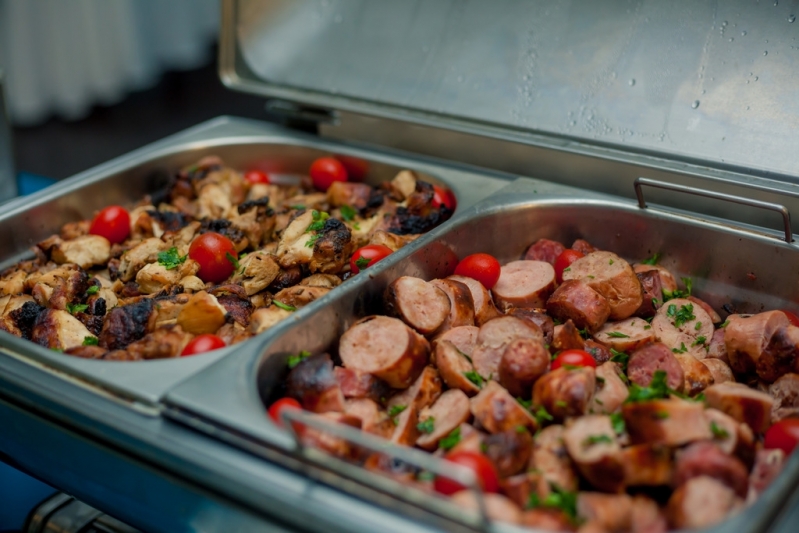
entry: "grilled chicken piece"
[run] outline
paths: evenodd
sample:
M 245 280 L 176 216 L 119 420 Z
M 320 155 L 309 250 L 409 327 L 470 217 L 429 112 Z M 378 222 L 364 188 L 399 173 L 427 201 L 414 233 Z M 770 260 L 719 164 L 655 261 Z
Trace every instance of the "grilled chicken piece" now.
M 31 340 L 36 343 L 51 349 L 66 350 L 82 345 L 86 337 L 94 337 L 90 331 L 77 319 L 65 310 L 47 309 L 39 314 L 32 329 Z
M 230 294 L 224 294 L 217 297 L 217 301 L 226 310 L 226 320 L 233 318 L 235 323 L 245 328 L 249 325 L 251 315 L 253 312 L 253 307 L 249 300 Z
M 415 172 L 408 170 L 402 170 L 388 183 L 393 197 L 399 202 L 403 201 L 416 191 L 416 184 L 418 177 Z
M 32 335 L 32 331 L 38 317 L 46 308 L 31 300 L 25 302 L 18 308 L 4 313 L 4 319 L 9 319 L 19 331 L 20 337 L 31 340 Z
M 617 441 L 610 418 L 603 415 L 586 415 L 569 421 L 563 434 L 563 439 L 570 456 L 583 476 L 597 488 L 609 492 L 619 492 L 624 488 L 625 476 L 625 470 L 622 462 L 621 449 Z
M 281 266 L 287 268 L 297 265 L 308 264 L 313 256 L 314 250 L 314 245 L 310 246 L 306 245 L 314 234 L 307 231 L 310 225 L 314 222 L 313 211 L 309 209 L 289 223 L 285 229 L 279 242 L 276 255 Z
M 291 316 L 292 312 L 274 305 L 268 307 L 256 309 L 251 316 L 249 328 L 250 332 L 256 335 L 272 327 L 281 321 Z
M 432 200 L 435 193 L 431 184 L 418 179 L 414 191 L 407 198 L 406 206 L 399 206 L 389 220 L 387 228 L 380 228 L 399 235 L 416 234 L 424 233 L 451 217 L 452 211 L 444 206 L 434 207 Z M 380 209 L 390 212 L 385 205 Z
M 139 292 L 143 294 L 153 294 L 168 288 L 173 285 L 177 284 L 183 277 L 194 276 L 200 269 L 199 263 L 191 259 L 186 259 L 186 261 L 176 268 L 168 269 L 163 265 L 159 263 L 149 263 L 139 270 L 135 278 L 138 285 Z
M 217 330 L 216 335 L 222 339 L 228 347 L 230 346 L 247 340 L 253 336 L 251 332 L 244 326 L 235 321 L 231 323 L 227 323 Z
M 198 209 L 197 218 L 204 219 L 218 219 L 224 217 L 231 209 L 233 205 L 230 198 L 223 187 L 218 184 L 212 183 L 208 183 L 201 188 L 198 193 L 197 204 Z
M 330 411 L 339 412 L 345 412 L 345 399 L 333 369 L 333 364 L 329 354 L 318 354 L 303 360 L 289 372 L 286 382 L 286 388 L 288 395 L 298 400 L 304 409 L 312 412 L 321 413 Z
M 771 424 L 771 413 L 774 401 L 768 394 L 752 389 L 740 383 L 722 383 L 708 387 L 705 391 L 705 395 L 708 406 L 718 409 L 737 420 L 747 424 L 756 433 L 763 433 Z
M 347 264 L 354 249 L 351 232 L 347 226 L 337 219 L 330 218 L 325 221 L 323 229 L 316 234 L 318 238 L 313 245 L 313 252 L 309 267 L 311 272 L 329 273 L 334 274 L 342 271 Z
M 632 443 L 637 444 L 651 443 L 672 446 L 679 446 L 697 440 L 708 440 L 713 437 L 708 423 L 704 416 L 704 406 L 700 403 L 675 399 L 668 400 L 653 400 L 629 403 L 622 406 L 622 412 Z
M 533 389 L 533 404 L 544 407 L 549 414 L 553 416 L 556 421 L 561 421 L 568 417 L 579 416 L 587 413 L 596 388 L 595 369 L 587 366 L 575 369 L 559 368 L 545 374 L 535 382 Z
M 137 302 L 128 305 L 117 307 L 107 313 L 99 339 L 99 346 L 112 350 L 122 350 L 132 342 L 139 340 L 154 329 L 156 316 L 155 309 L 155 301 L 151 299 L 142 299 Z
M 705 528 L 721 522 L 740 508 L 742 503 L 736 496 L 733 490 L 717 480 L 707 476 L 700 476 L 690 480 L 674 491 L 668 502 L 666 513 L 670 525 L 675 528 Z
M 30 292 L 36 302 L 43 306 L 58 309 L 66 309 L 67 304 L 83 298 L 87 287 L 88 278 L 85 271 L 76 265 L 69 264 L 60 266 L 41 274 L 31 274 L 25 281 L 25 290 Z
M 419 235 L 398 235 L 381 230 L 376 230 L 371 236 L 368 241 L 368 244 L 383 245 L 394 251 L 398 250 L 419 237 Z M 363 222 L 358 224 L 363 227 Z M 353 233 L 353 239 L 355 239 L 355 233 Z
M 326 295 L 331 289 L 324 287 L 314 287 L 298 285 L 297 286 L 286 288 L 274 295 L 273 299 L 286 305 L 299 309 Z
M 330 274 L 313 274 L 303 279 L 300 283 L 300 285 L 311 287 L 317 287 L 331 289 L 340 285 L 343 281 L 338 276 Z
M 87 359 L 103 359 L 107 352 L 106 349 L 99 346 L 91 345 L 86 346 L 78 346 L 65 350 L 65 353 L 72 356 Z
M 266 288 L 276 279 L 280 272 L 280 267 L 273 255 L 264 253 L 259 251 L 256 251 L 248 254 L 239 261 L 240 267 L 230 279 L 230 283 L 235 284 L 241 284 L 249 296 L 257 293 Z
M 134 279 L 139 270 L 147 264 L 156 262 L 158 253 L 167 249 L 167 245 L 161 239 L 155 238 L 150 238 L 143 241 L 121 255 L 118 273 L 119 279 L 126 282 Z
M 178 357 L 194 336 L 182 330 L 180 326 L 176 325 L 168 325 L 159 328 L 146 335 L 140 340 L 130 343 L 125 349 L 128 353 L 132 355 L 137 359 L 157 359 Z
M 368 184 L 353 182 L 335 182 L 327 189 L 327 201 L 331 206 L 336 207 L 348 206 L 357 210 L 364 209 L 367 205 L 372 194 L 373 188 Z
M 484 386 L 480 393 L 470 400 L 472 414 L 482 427 L 491 433 L 496 433 L 509 430 L 516 430 L 519 426 L 524 427 L 533 433 L 537 428 L 536 421 L 527 410 L 523 407 L 497 382 L 490 380 Z
M 227 316 L 227 310 L 219 302 L 216 297 L 204 291 L 201 291 L 194 294 L 183 307 L 177 317 L 177 323 L 187 332 L 197 335 L 205 333 L 214 333 L 224 324 Z
M 24 283 L 29 274 L 23 270 L 15 270 L 0 277 L 0 294 L 5 295 L 14 295 L 22 293 L 25 287 Z
M 63 225 L 59 234 L 62 239 L 69 240 L 88 234 L 91 224 L 91 220 L 80 220 L 82 221 L 70 222 Z
M 86 269 L 96 265 L 104 265 L 110 258 L 110 244 L 108 240 L 102 236 L 92 235 L 85 235 L 74 239 L 65 241 L 55 236 L 57 240 L 49 250 L 52 259 L 58 264 L 72 263 Z

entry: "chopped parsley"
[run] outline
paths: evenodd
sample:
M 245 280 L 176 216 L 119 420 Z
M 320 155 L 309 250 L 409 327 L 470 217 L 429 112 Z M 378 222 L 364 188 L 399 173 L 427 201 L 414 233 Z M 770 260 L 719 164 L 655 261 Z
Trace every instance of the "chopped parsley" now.
M 627 372 L 627 366 L 630 358 L 629 354 L 622 352 L 616 350 L 610 347 L 610 351 L 612 355 L 610 361 L 617 363 L 621 366 L 625 373 Z
M 703 345 L 705 344 L 707 339 L 706 338 L 705 336 L 698 336 L 695 341 L 691 346 L 696 346 Z
M 312 210 L 312 215 L 313 221 L 306 230 L 306 232 L 316 231 L 320 231 L 324 228 L 325 222 L 330 216 L 327 212 L 320 212 L 316 210 Z
M 729 437 L 729 433 L 723 428 L 719 427 L 715 421 L 710 421 L 710 429 L 714 437 L 718 439 L 725 439 Z
M 398 423 L 398 415 L 404 411 L 407 407 L 407 405 L 395 405 L 390 407 L 388 411 L 388 415 L 396 426 Z
M 532 413 L 539 427 L 543 426 L 546 421 L 552 422 L 555 418 L 549 413 L 547 411 L 543 406 L 538 406 L 534 412 Z
M 679 298 L 686 298 L 691 295 L 692 289 L 692 279 L 688 277 L 682 277 L 681 279 L 687 288 L 684 290 L 677 289 L 673 291 L 664 290 L 662 291 L 665 298 L 665 300 L 669 300 Z
M 696 331 L 700 330 L 702 326 L 702 322 L 701 321 L 697 321 L 694 328 Z
M 516 397 L 516 400 L 521 406 L 527 410 L 532 412 L 532 399 L 530 400 L 524 400 L 524 399 L 520 397 Z
M 567 402 L 562 400 L 558 400 L 554 403 L 556 407 L 565 408 L 569 407 L 568 406 Z
M 87 289 L 86 294 L 89 295 L 93 295 L 98 293 L 100 289 L 100 285 L 93 285 Z
M 460 442 L 461 438 L 461 431 L 460 426 L 453 430 L 446 436 L 439 441 L 439 447 L 444 450 L 447 451 L 453 448 Z
M 228 251 L 225 255 L 228 261 L 230 261 L 233 265 L 236 270 L 240 269 L 240 264 L 237 258 L 230 253 Z
M 289 355 L 287 361 L 287 365 L 289 369 L 293 369 L 301 362 L 311 356 L 311 352 L 303 350 L 296 354 Z
M 423 421 L 418 423 L 416 427 L 421 433 L 428 434 L 432 433 L 434 430 L 434 417 L 429 417 Z
M 321 233 L 317 233 L 317 234 L 312 235 L 305 244 L 306 247 L 310 248 L 314 247 L 314 246 L 318 240 L 322 238 L 323 235 Z
M 86 304 L 77 304 L 67 303 L 66 306 L 69 313 L 74 315 L 76 313 L 84 312 L 88 309 L 88 305 Z
M 272 303 L 279 308 L 291 312 L 296 311 L 296 307 L 289 305 L 288 305 L 277 300 L 273 300 Z
M 463 375 L 471 382 L 479 388 L 483 387 L 485 380 L 482 376 L 479 375 L 476 371 L 472 370 L 473 371 L 463 372 Z
M 356 217 L 357 211 L 352 207 L 348 205 L 344 205 L 340 207 L 341 216 L 344 221 L 351 221 Z
M 687 349 L 683 341 L 681 344 L 680 348 L 673 348 L 671 352 L 679 354 L 683 353 L 687 353 Z
M 624 402 L 629 403 L 661 399 L 665 398 L 669 395 L 670 391 L 667 384 L 667 375 L 665 371 L 661 370 L 656 370 L 653 375 L 650 385 L 646 387 L 642 387 L 634 383 L 630 386 L 628 398 Z
M 591 335 L 587 328 L 586 328 L 578 330 L 580 332 L 579 333 L 583 339 L 588 339 L 592 336 Z
M 613 265 L 614 263 L 615 262 L 611 259 L 609 259 L 609 265 Z
M 651 329 L 651 325 L 648 324 L 643 327 L 644 330 L 648 330 Z
M 584 440 L 582 444 L 585 449 L 599 443 L 614 443 L 613 439 L 607 435 L 602 434 L 600 435 L 592 435 L 588 437 Z
M 555 484 L 551 484 L 551 493 L 542 499 L 535 492 L 531 493 L 529 499 L 527 508 L 545 508 L 558 509 L 565 513 L 572 522 L 576 524 L 577 518 L 577 493 L 563 490 Z
M 720 328 L 718 329 L 724 328 L 729 324 L 729 320 L 725 320 L 723 323 L 718 326 Z
M 655 418 L 660 419 L 665 419 L 669 418 L 669 413 L 666 411 L 658 411 L 654 413 Z
M 687 322 L 696 318 L 693 312 L 694 308 L 692 304 L 681 305 L 678 311 L 676 304 L 670 304 L 667 309 L 667 316 L 674 319 L 674 325 L 678 328 Z
M 652 298 L 651 302 L 652 302 L 653 307 L 658 307 L 660 303 L 659 299 L 657 298 Z
M 417 476 L 417 480 L 421 481 L 428 482 L 434 481 L 436 475 L 431 472 L 427 471 L 420 471 Z
M 186 261 L 188 255 L 180 256 L 177 247 L 171 247 L 170 249 L 157 253 L 157 262 L 167 270 L 171 270 L 176 268 Z
M 599 384 L 604 386 L 605 380 L 604 378 L 600 376 L 596 376 L 595 381 Z
M 527 427 L 523 425 L 518 425 L 515 429 L 516 433 L 520 433 L 519 434 L 523 433 L 528 432 Z
M 606 333 L 607 336 L 613 338 L 629 338 L 629 335 L 616 331 L 612 331 Z
M 653 265 L 657 265 L 662 255 L 661 253 L 656 253 L 651 257 L 641 261 L 641 264 L 650 265 L 655 266 Z
M 621 413 L 617 412 L 610 415 L 610 418 L 613 429 L 616 434 L 622 434 L 626 431 L 626 427 L 624 419 Z
M 297 210 L 305 209 L 307 207 L 304 205 L 300 204 L 296 204 L 294 205 L 290 205 L 289 208 Z
M 569 271 L 572 269 L 569 267 L 567 267 L 563 269 L 563 272 Z
M 355 263 L 359 270 L 364 269 L 368 267 L 371 260 L 365 257 L 359 257 L 355 262 Z
M 82 344 L 84 346 L 94 346 L 98 345 L 99 340 L 97 337 L 91 336 L 86 336 L 83 341 Z

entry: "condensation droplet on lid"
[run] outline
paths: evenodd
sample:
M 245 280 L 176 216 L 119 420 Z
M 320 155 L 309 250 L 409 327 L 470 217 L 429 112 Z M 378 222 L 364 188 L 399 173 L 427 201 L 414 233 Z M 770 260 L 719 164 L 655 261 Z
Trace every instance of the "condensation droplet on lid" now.
M 733 36 L 732 38 L 731 36 L 729 39 L 729 42 L 733 42 L 734 40 Z
M 703 89 L 701 93 L 702 95 L 706 94 L 706 90 Z
M 755 82 L 757 82 L 759 78 L 758 76 L 755 76 L 754 79 Z
M 569 126 L 573 127 L 576 126 L 577 123 L 576 120 L 572 120 L 569 122 Z
M 722 27 L 726 27 L 728 24 L 728 23 L 726 20 L 722 22 Z
M 747 111 L 750 110 L 750 106 L 746 106 L 746 109 Z
M 699 100 L 695 100 L 691 105 L 692 108 L 695 109 L 699 107 L 700 103 L 700 101 Z
M 787 19 L 789 23 L 791 23 L 795 22 L 796 18 L 796 16 L 792 14 L 790 15 L 789 15 L 788 19 Z
M 763 54 L 765 56 L 769 55 L 768 54 L 768 51 L 764 51 Z
M 628 83 L 631 87 L 635 85 L 636 84 L 636 80 L 634 79 L 630 79 Z
M 747 31 L 742 31 L 741 34 L 741 36 L 745 36 L 747 35 Z

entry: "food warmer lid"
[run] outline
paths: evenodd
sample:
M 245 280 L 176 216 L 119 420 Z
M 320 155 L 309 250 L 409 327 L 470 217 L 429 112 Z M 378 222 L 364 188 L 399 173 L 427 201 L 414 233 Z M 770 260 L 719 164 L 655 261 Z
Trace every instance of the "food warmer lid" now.
M 517 140 L 540 135 L 736 170 L 799 183 L 799 27 L 797 2 L 770 0 L 733 0 L 722 2 L 687 2 L 680 0 L 611 0 L 599 2 L 528 0 L 225 0 L 220 70 L 225 83 L 236 89 L 327 109 L 341 110 Z

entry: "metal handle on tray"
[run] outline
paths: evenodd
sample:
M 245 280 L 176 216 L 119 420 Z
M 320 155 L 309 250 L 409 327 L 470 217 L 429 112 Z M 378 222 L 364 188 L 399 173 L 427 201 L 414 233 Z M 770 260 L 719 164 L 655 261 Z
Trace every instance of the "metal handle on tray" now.
M 638 177 L 634 183 L 634 187 L 639 207 L 643 209 L 647 207 L 647 205 L 643 195 L 642 186 L 645 185 L 652 187 L 679 192 L 736 203 L 742 205 L 759 208 L 776 212 L 782 216 L 784 233 L 784 240 L 789 243 L 793 242 L 790 213 L 785 205 L 736 196 L 729 194 L 664 182 L 642 177 Z M 768 189 L 747 185 L 750 187 L 759 190 L 766 190 Z
M 482 489 L 474 472 L 462 466 L 438 458 L 430 454 L 407 447 L 398 445 L 378 436 L 372 435 L 346 425 L 325 420 L 317 415 L 294 409 L 283 409 L 281 415 L 284 427 L 289 428 L 295 442 L 297 455 L 310 460 L 314 460 L 304 453 L 305 447 L 292 422 L 319 430 L 343 439 L 355 445 L 386 456 L 400 460 L 412 466 L 452 480 L 464 486 L 475 494 L 478 510 L 478 527 L 480 531 L 488 531 L 489 524 Z M 330 468 L 330 462 L 326 462 L 321 466 Z

